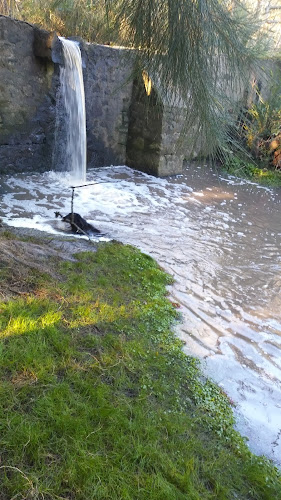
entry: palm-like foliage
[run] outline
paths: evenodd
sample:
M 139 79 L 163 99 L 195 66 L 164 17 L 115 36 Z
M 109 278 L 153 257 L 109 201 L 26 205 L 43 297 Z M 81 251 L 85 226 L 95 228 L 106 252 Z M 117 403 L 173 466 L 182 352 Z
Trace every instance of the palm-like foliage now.
M 241 125 L 241 135 L 242 139 L 246 140 L 246 144 L 254 158 L 260 160 L 265 167 L 269 167 L 273 166 L 280 169 L 281 165 L 281 85 L 280 81 L 281 73 L 280 69 L 270 76 L 272 81 L 267 99 L 262 98 L 262 96 L 257 93 L 259 100 L 249 108 L 247 115 Z

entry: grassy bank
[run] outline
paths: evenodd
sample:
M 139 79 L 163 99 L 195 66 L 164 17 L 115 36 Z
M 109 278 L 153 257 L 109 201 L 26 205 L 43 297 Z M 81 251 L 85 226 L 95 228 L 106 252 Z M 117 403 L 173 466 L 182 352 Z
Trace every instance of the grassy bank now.
M 234 156 L 228 159 L 222 166 L 222 170 L 223 170 L 230 174 L 238 177 L 247 179 L 265 186 L 274 187 L 281 187 L 281 174 L 280 170 L 265 168 L 259 165 L 238 157 L 239 156 Z
M 171 332 L 171 324 L 177 320 L 177 312 L 166 296 L 166 286 L 171 280 L 150 258 L 131 247 L 112 243 L 100 245 L 97 252 L 78 254 L 75 261 L 61 262 L 50 256 L 49 264 L 51 275 L 32 268 L 28 274 L 22 274 L 21 287 L 16 296 L 0 301 L 0 368 L 1 374 L 0 397 L 0 500 L 22 499 L 129 500 L 153 499 L 172 500 L 237 499 L 241 500 L 281 498 L 281 484 L 277 471 L 266 461 L 251 454 L 240 437 L 233 429 L 231 406 L 219 388 L 201 377 L 196 360 L 183 354 L 181 342 Z M 0 266 L 0 276 L 5 287 L 14 275 L 13 266 Z M 25 280 L 27 293 L 23 293 Z

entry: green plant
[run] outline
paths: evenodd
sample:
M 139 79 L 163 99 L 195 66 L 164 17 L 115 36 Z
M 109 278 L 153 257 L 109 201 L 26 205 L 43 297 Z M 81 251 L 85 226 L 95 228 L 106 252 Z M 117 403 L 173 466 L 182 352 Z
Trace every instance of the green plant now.
M 273 187 L 281 187 L 281 172 L 277 170 L 274 170 L 266 168 L 262 168 L 257 164 L 238 156 L 233 154 L 234 155 L 229 155 L 222 165 L 222 169 L 227 171 L 230 174 L 240 177 L 252 180 L 255 182 Z
M 263 166 L 268 167 L 281 168 L 281 88 L 280 79 L 281 75 L 280 71 L 276 71 L 272 76 L 273 84 L 270 89 L 268 98 L 266 100 L 258 93 L 259 101 L 251 106 L 248 110 L 242 128 L 242 138 L 245 137 L 246 143 L 249 150 L 253 157 L 261 162 Z

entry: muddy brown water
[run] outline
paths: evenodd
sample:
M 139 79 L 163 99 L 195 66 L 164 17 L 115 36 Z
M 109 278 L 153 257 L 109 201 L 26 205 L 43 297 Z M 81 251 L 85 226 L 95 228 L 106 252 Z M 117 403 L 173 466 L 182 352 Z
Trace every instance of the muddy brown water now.
M 99 184 L 75 191 L 75 210 L 85 217 L 108 236 L 136 246 L 156 259 L 176 280 L 170 291 L 171 297 L 181 305 L 182 323 L 176 326 L 177 333 L 185 342 L 185 351 L 201 358 L 203 371 L 217 382 L 237 405 L 235 411 L 238 430 L 247 438 L 251 450 L 258 454 L 264 454 L 281 466 L 281 257 L 280 253 L 281 233 L 280 218 L 281 190 L 266 189 L 235 178 L 219 176 L 216 171 L 201 165 L 186 166 L 183 176 L 165 179 L 157 179 L 124 167 L 105 168 L 89 172 L 87 180 Z M 56 232 L 62 229 L 54 219 L 54 209 L 67 214 L 70 210 L 70 190 L 63 180 L 52 174 L 41 176 L 2 177 L 0 213 L 6 223 L 20 227 L 26 227 Z

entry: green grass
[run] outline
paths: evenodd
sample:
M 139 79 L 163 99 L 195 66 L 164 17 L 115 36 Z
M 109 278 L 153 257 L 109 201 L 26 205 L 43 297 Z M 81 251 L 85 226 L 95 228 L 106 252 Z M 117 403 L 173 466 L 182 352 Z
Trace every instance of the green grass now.
M 222 167 L 223 170 L 232 175 L 243 178 L 251 180 L 265 186 L 274 187 L 281 187 L 281 173 L 279 170 L 275 170 L 259 167 L 258 165 L 242 159 L 237 156 L 234 156 L 226 161 Z
M 182 344 L 171 331 L 171 324 L 179 319 L 173 306 L 166 297 L 166 286 L 171 280 L 152 259 L 131 247 L 112 243 L 100 245 L 98 252 L 78 254 L 76 262 L 60 264 L 61 279 L 57 282 L 43 275 L 38 277 L 37 287 L 26 296 L 0 303 L 0 457 L 0 500 L 23 499 L 136 500 L 275 499 L 281 498 L 281 483 L 277 470 L 265 459 L 252 455 L 233 426 L 232 412 L 228 399 L 217 386 L 201 377 L 197 361 L 182 352 Z

